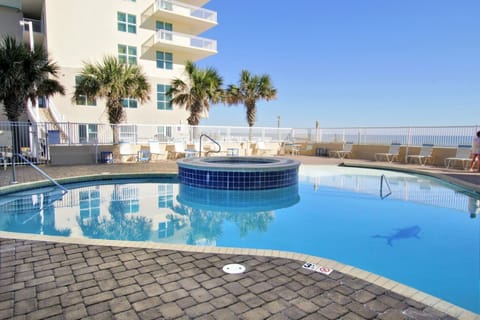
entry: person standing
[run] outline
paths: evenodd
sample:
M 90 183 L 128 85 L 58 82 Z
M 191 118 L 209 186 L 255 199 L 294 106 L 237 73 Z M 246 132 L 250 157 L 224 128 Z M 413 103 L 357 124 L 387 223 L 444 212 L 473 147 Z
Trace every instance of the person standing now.
M 472 157 L 470 167 L 470 171 L 472 171 L 476 161 L 477 161 L 478 164 L 477 171 L 480 172 L 480 131 L 477 131 L 476 135 L 477 136 L 473 138 L 472 143 L 472 151 L 471 155 Z

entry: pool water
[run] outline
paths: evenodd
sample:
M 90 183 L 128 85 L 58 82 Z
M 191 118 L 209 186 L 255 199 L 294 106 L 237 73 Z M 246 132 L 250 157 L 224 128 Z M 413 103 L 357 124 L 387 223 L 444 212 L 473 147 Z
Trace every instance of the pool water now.
M 66 185 L 71 190 L 64 196 L 55 187 L 2 196 L 0 200 L 0 230 L 62 236 L 128 240 L 293 251 L 328 258 L 381 275 L 431 294 L 474 312 L 480 313 L 480 216 L 480 201 L 469 193 L 431 178 L 389 171 L 323 166 L 301 166 L 298 185 L 274 190 L 254 191 L 238 191 L 204 190 L 164 180 L 119 180 Z M 386 178 L 383 183 L 381 196 L 380 187 L 382 173 Z

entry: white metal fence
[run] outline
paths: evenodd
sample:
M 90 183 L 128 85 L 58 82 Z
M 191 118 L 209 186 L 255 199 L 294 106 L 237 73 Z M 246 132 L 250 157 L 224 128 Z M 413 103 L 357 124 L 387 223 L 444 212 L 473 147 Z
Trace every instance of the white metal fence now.
M 404 145 L 421 145 L 427 143 L 437 146 L 448 147 L 454 147 L 463 144 L 471 144 L 472 138 L 480 128 L 477 126 L 434 126 L 430 127 L 373 127 L 351 128 L 319 128 L 293 129 L 292 137 L 296 140 L 322 142 L 352 142 L 355 144 L 377 144 L 388 145 L 394 142 Z
M 11 161 L 12 153 L 21 153 L 35 163 L 42 162 L 48 160 L 48 145 L 54 145 L 111 144 L 115 141 L 136 144 L 146 144 L 150 141 L 158 141 L 167 143 L 182 142 L 192 143 L 197 142 L 201 134 L 206 134 L 218 142 L 241 142 L 246 141 L 323 143 L 351 141 L 355 144 L 377 144 L 388 145 L 395 142 L 408 146 L 430 143 L 436 146 L 449 147 L 455 147 L 461 144 L 471 144 L 472 138 L 480 128 L 476 126 L 388 127 L 336 128 L 286 128 L 262 127 L 197 126 L 163 124 L 153 125 L 125 124 L 116 125 L 87 123 L 60 123 L 0 122 L 0 159 L 3 163 Z

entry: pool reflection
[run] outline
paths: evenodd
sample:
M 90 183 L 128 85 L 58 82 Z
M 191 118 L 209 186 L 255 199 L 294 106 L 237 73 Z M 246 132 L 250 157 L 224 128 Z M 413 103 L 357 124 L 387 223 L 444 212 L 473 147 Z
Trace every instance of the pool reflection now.
M 145 183 L 122 181 L 118 183 L 77 186 L 64 195 L 48 189 L 42 189 L 32 192 L 4 197 L 0 202 L 0 230 L 38 234 L 134 241 L 147 241 L 202 245 L 215 245 L 217 240 L 222 235 L 225 224 L 232 225 L 237 228 L 240 237 L 244 237 L 251 232 L 266 231 L 275 218 L 274 211 L 292 206 L 300 201 L 298 185 L 283 188 L 253 191 L 232 191 L 204 189 L 173 183 Z
M 55 221 L 55 212 L 54 203 L 62 199 L 63 194 L 61 190 L 57 189 L 50 189 L 43 192 L 22 192 L 17 195 L 9 195 L 3 196 L 0 202 L 0 222 L 1 230 L 14 232 L 63 236 L 70 236 L 71 230 L 67 227 L 56 226 Z
M 187 244 L 196 244 L 213 245 L 218 238 L 222 235 L 222 225 L 227 222 L 233 224 L 238 228 L 240 237 L 246 236 L 249 232 L 258 231 L 262 232 L 267 231 L 269 225 L 274 219 L 274 210 L 285 208 L 292 206 L 299 202 L 298 185 L 282 188 L 253 191 L 220 190 L 199 188 L 180 184 L 177 200 L 181 207 L 176 209 L 189 217 L 191 230 L 188 233 Z

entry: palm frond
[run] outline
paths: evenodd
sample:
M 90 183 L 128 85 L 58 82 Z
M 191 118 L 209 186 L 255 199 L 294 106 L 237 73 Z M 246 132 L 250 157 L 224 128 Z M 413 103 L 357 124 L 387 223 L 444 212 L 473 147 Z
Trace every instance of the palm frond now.
M 14 37 L 6 36 L 0 44 L 0 100 L 5 106 L 5 113 L 10 121 L 17 121 L 19 117 L 25 109 L 27 101 L 35 99 L 37 95 L 47 96 L 51 96 L 57 93 L 64 94 L 64 89 L 58 81 L 54 79 L 57 75 L 58 70 L 58 66 L 48 59 L 47 52 L 39 45 L 33 53 L 25 44 L 18 42 Z

